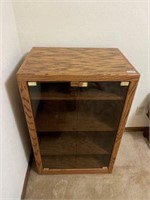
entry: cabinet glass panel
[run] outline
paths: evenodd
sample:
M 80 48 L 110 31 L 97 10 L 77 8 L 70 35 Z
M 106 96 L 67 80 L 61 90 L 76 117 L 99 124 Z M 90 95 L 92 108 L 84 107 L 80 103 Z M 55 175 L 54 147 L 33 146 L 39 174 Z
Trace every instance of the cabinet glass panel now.
M 89 83 L 75 82 L 72 83 L 68 82 L 42 82 L 44 83 L 37 82 L 34 84 L 28 84 L 32 105 L 37 133 L 38 135 L 43 165 L 44 168 L 57 169 L 84 168 L 99 168 L 108 166 L 121 115 L 123 109 L 126 96 L 128 89 L 128 84 L 121 84 L 121 82 L 87 82 Z

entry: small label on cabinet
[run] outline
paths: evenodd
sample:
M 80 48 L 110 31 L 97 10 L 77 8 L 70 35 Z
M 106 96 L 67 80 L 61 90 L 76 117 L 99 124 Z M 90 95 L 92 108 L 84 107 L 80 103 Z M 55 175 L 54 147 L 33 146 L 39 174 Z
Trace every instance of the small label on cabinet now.
M 132 74 L 137 72 L 134 70 L 128 70 L 127 73 L 132 73 Z
M 37 82 L 28 82 L 28 86 L 37 86 Z
M 129 84 L 129 82 L 121 82 L 121 84 L 119 85 L 124 86 L 128 86 Z

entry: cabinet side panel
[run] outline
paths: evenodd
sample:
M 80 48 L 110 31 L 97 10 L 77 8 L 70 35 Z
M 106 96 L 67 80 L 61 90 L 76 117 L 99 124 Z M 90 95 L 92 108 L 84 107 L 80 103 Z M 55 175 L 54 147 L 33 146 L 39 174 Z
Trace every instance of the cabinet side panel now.
M 116 137 L 112 153 L 109 165 L 109 172 L 111 172 L 113 168 L 113 164 L 114 165 L 117 154 L 120 144 L 124 130 L 127 119 L 131 106 L 133 100 L 137 85 L 138 82 L 137 81 L 135 82 L 131 82 L 129 87 L 126 99 L 125 104 L 122 115 L 119 126 Z
M 28 89 L 26 82 L 20 81 L 18 81 L 18 84 L 22 101 L 23 106 L 26 119 L 26 120 L 28 127 L 29 132 L 31 141 L 35 159 L 38 172 L 40 174 L 43 167 L 42 166 L 42 162 L 40 152 L 38 139 L 35 126 L 33 114 L 30 99 Z

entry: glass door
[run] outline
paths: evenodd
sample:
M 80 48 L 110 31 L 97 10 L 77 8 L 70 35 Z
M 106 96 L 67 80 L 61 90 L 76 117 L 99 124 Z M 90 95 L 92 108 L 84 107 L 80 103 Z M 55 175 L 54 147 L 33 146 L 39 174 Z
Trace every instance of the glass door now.
M 77 116 L 77 108 L 76 99 L 78 88 L 74 88 L 70 87 L 70 82 L 52 82 L 40 83 L 36 82 L 35 86 L 30 86 L 29 89 L 35 121 L 36 128 L 38 136 L 40 148 L 41 155 L 44 168 L 57 169 L 74 168 L 74 158 L 76 154 L 76 138 Z
M 121 86 L 121 82 L 54 82 L 38 82 L 32 83 L 28 82 L 30 95 L 37 133 L 39 141 L 42 160 L 44 168 L 57 169 L 92 168 L 99 168 L 108 166 L 115 138 L 128 88 L 128 86 Z
M 78 140 L 77 147 L 77 157 L 79 157 L 78 166 L 82 168 L 91 168 L 108 167 L 110 158 L 118 127 L 124 105 L 125 100 L 128 88 L 126 85 L 126 87 L 122 86 L 120 82 L 88 82 L 86 87 L 79 87 L 79 91 L 77 97 L 77 111 L 78 115 L 77 124 L 77 136 Z

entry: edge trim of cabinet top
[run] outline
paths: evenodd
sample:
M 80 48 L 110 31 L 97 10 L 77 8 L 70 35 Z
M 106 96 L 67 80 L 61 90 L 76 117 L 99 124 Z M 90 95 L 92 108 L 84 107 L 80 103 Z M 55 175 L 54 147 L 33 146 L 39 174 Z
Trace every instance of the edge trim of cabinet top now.
M 37 80 L 42 81 L 99 81 L 110 81 L 108 80 L 115 81 L 129 81 L 133 80 L 137 81 L 139 79 L 140 75 L 136 69 L 132 65 L 121 52 L 119 49 L 115 48 L 60 48 L 38 47 L 33 47 L 24 60 L 20 68 L 17 73 L 17 78 L 22 80 L 29 81 L 33 81 Z

